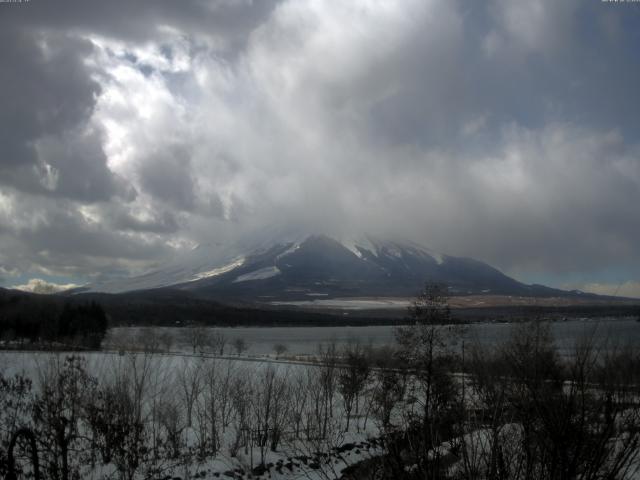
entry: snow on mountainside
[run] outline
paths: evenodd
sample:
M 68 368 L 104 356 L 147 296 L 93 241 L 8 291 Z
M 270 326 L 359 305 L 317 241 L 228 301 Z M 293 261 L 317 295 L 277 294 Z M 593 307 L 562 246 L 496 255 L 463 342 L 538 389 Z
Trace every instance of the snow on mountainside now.
M 294 242 L 302 238 L 298 235 L 281 235 L 277 237 L 273 235 L 264 235 L 259 239 L 253 239 L 248 241 L 228 243 L 215 243 L 201 244 L 173 259 L 163 266 L 144 274 L 128 278 L 123 278 L 101 282 L 96 282 L 85 286 L 82 291 L 110 293 L 117 293 L 166 287 L 217 276 L 242 266 L 248 256 L 265 249 L 277 242 Z
M 237 298 L 260 299 L 264 301 L 302 299 L 317 296 L 336 297 L 414 295 L 427 280 L 450 284 L 452 292 L 462 294 L 485 293 L 530 295 L 539 294 L 536 288 L 522 284 L 484 263 L 471 259 L 437 254 L 414 242 L 389 240 L 368 236 L 340 240 L 324 235 L 292 235 L 283 238 L 273 238 L 252 244 L 203 245 L 175 260 L 165 267 L 138 277 L 88 286 L 89 291 L 115 293 L 156 288 L 171 287 L 189 291 L 199 295 L 218 298 Z

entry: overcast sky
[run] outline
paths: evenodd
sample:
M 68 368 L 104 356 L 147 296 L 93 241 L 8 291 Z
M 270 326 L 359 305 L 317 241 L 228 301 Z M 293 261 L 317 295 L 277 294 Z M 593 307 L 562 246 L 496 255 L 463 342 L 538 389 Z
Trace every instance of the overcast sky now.
M 36 278 L 60 284 L 83 283 L 97 278 L 140 273 L 199 243 L 226 241 L 273 224 L 329 233 L 370 232 L 404 237 L 445 253 L 482 259 L 523 281 L 640 296 L 640 3 L 591 0 L 398 1 L 144 0 L 25 0 L 21 3 L 0 3 L 0 286 L 20 285 Z

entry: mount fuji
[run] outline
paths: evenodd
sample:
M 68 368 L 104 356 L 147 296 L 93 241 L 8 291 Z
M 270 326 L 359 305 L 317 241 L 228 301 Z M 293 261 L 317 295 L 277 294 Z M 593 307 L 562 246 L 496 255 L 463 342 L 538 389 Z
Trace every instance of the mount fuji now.
M 527 285 L 509 277 L 490 265 L 474 259 L 438 254 L 414 242 L 384 239 L 368 235 L 353 239 L 342 239 L 324 235 L 300 235 L 268 240 L 253 244 L 201 245 L 162 268 L 143 275 L 121 280 L 90 284 L 80 290 L 84 292 L 120 293 L 156 289 L 180 290 L 204 298 L 219 300 L 242 300 L 262 302 L 295 301 L 323 298 L 358 297 L 401 297 L 414 296 L 427 281 L 448 284 L 451 295 L 506 295 L 537 296 L 568 295 L 572 293 L 537 285 Z

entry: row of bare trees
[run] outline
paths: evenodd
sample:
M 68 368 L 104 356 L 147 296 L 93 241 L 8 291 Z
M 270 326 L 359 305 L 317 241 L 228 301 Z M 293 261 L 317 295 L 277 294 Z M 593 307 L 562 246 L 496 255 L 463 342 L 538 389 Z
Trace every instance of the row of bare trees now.
M 516 327 L 509 342 L 497 348 L 473 348 L 470 353 L 469 371 L 472 395 L 467 397 L 462 427 L 467 434 L 460 446 L 463 478 L 530 479 L 574 479 L 631 478 L 637 469 L 640 441 L 640 360 L 632 349 L 603 344 L 594 331 L 579 340 L 569 358 L 560 358 L 547 324 L 534 323 Z
M 90 477 L 98 471 L 123 479 L 148 478 L 193 465 L 221 454 L 236 458 L 251 468 L 264 465 L 270 452 L 281 451 L 306 454 L 339 446 L 346 432 L 373 426 L 383 414 L 384 404 L 379 404 L 382 376 L 373 373 L 368 349 L 354 343 L 339 351 L 334 344 L 318 348 L 319 365 L 309 367 L 237 362 L 208 358 L 165 357 L 146 353 L 106 356 L 71 356 L 51 355 L 48 361 L 39 363 L 30 378 L 20 375 L 0 377 L 0 475 L 5 476 L 9 465 L 8 450 L 12 435 L 17 429 L 26 428 L 36 434 L 42 478 L 61 480 Z M 17 472 L 28 478 L 30 461 L 28 445 L 21 441 L 15 450 Z
M 221 356 L 230 354 L 241 355 L 248 350 L 248 343 L 242 336 L 230 339 L 219 330 L 202 326 L 189 326 L 175 329 L 164 329 L 149 327 L 143 327 L 136 329 L 125 328 L 112 330 L 104 346 L 126 351 L 143 351 L 149 353 L 164 353 L 171 352 L 175 347 L 186 346 L 191 354 L 209 354 Z M 286 345 L 279 344 L 274 347 L 276 354 L 280 355 L 286 351 Z
M 386 453 L 355 468 L 353 478 L 547 480 L 634 478 L 639 466 L 640 430 L 640 355 L 633 348 L 620 348 L 600 337 L 596 328 L 579 339 L 568 355 L 560 356 L 548 323 L 536 322 L 514 325 L 509 340 L 497 346 L 479 342 L 462 342 L 464 330 L 452 321 L 447 303 L 446 288 L 429 284 L 410 310 L 414 324 L 397 329 L 397 348 L 392 356 L 400 362 L 392 368 L 380 369 L 375 373 L 383 378 L 383 387 L 374 394 L 383 396 L 376 401 L 383 406 L 381 424 Z

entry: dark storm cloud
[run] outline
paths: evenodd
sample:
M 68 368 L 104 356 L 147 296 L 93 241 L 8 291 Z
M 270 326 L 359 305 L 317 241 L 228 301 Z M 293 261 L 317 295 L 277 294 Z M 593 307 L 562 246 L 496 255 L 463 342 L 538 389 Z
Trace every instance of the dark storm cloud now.
M 143 189 L 157 199 L 165 202 L 176 209 L 190 211 L 195 208 L 196 200 L 196 194 L 194 180 L 191 175 L 190 154 L 189 149 L 182 147 L 170 147 L 163 151 L 152 153 L 151 158 L 144 159 L 139 172 Z
M 36 164 L 37 160 L 34 141 L 43 136 L 59 134 L 87 119 L 92 111 L 96 95 L 101 88 L 90 77 L 81 59 L 92 49 L 88 41 L 71 39 L 58 34 L 48 39 L 46 51 L 39 43 L 44 40 L 42 35 L 36 32 L 9 27 L 0 30 L 0 43 L 2 47 L 2 66 L 0 70 L 0 100 L 3 107 L 0 111 L 2 153 L 0 161 L 4 169 Z
M 255 227 L 282 222 L 317 231 L 371 230 L 405 235 L 447 253 L 475 256 L 521 276 L 552 272 L 594 282 L 603 269 L 623 268 L 632 282 L 640 278 L 640 225 L 635 207 L 640 204 L 640 96 L 636 95 L 640 79 L 640 4 L 624 3 L 530 0 L 526 1 L 454 2 L 407 0 L 401 2 L 213 1 L 131 1 L 94 2 L 69 0 L 1 5 L 0 26 L 0 127 L 0 230 L 4 252 L 16 251 L 12 268 L 7 252 L 0 260 L 11 271 L 40 267 L 77 274 L 134 270 L 162 259 L 169 251 Z
M 72 199 L 87 202 L 108 200 L 114 195 L 119 194 L 125 199 L 131 199 L 135 197 L 135 191 L 126 185 L 123 179 L 119 178 L 110 171 L 106 165 L 107 159 L 102 148 L 102 137 L 96 130 L 87 132 L 70 132 L 63 136 L 41 138 L 38 148 L 40 156 L 44 164 L 49 166 L 55 184 L 51 190 Z
M 13 24 L 27 25 L 39 29 L 58 31 L 70 30 L 141 42 L 147 41 L 151 39 L 162 42 L 162 26 L 170 26 L 190 34 L 200 33 L 211 36 L 220 42 L 219 46 L 221 51 L 233 52 L 241 48 L 252 30 L 265 20 L 279 2 L 278 0 L 241 0 L 237 1 L 215 0 L 210 1 L 200 0 L 178 2 L 170 0 L 140 0 L 132 2 L 127 0 L 113 0 L 105 2 L 80 0 L 65 0 L 57 2 L 33 2 L 25 8 L 15 8 L 9 11 L 4 11 L 0 21 L 0 25 Z
M 200 191 L 196 176 L 198 172 L 194 170 L 191 160 L 192 153 L 187 145 L 169 145 L 159 151 L 152 151 L 148 157 L 143 158 L 137 172 L 142 190 L 148 194 L 157 202 L 161 202 L 173 210 L 200 214 L 206 217 L 221 217 L 223 213 L 223 205 L 215 192 L 207 194 Z
M 3 61 L 0 70 L 0 126 L 0 184 L 10 185 L 23 191 L 72 198 L 87 201 L 107 200 L 116 193 L 128 191 L 106 166 L 107 159 L 102 149 L 102 138 L 98 132 L 85 129 L 101 87 L 91 77 L 91 73 L 82 59 L 91 53 L 92 47 L 89 41 L 69 37 L 62 33 L 44 34 L 38 32 L 9 27 L 0 33 Z
M 2 105 L 0 112 L 2 153 L 0 163 L 5 168 L 37 163 L 33 142 L 42 136 L 59 134 L 87 119 L 91 112 L 100 87 L 91 78 L 81 59 L 91 51 L 91 44 L 84 40 L 70 38 L 58 33 L 46 39 L 46 51 L 41 44 L 45 39 L 40 32 L 4 25 L 0 32 L 2 63 L 0 70 L 0 101 Z
M 19 236 L 33 251 L 46 252 L 48 257 L 65 257 L 76 256 L 122 258 L 129 259 L 152 259 L 159 253 L 166 253 L 166 249 L 157 244 L 150 245 L 117 232 L 112 232 L 99 225 L 92 225 L 83 221 L 76 211 L 50 213 L 45 224 L 40 225 L 36 228 L 22 231 Z

